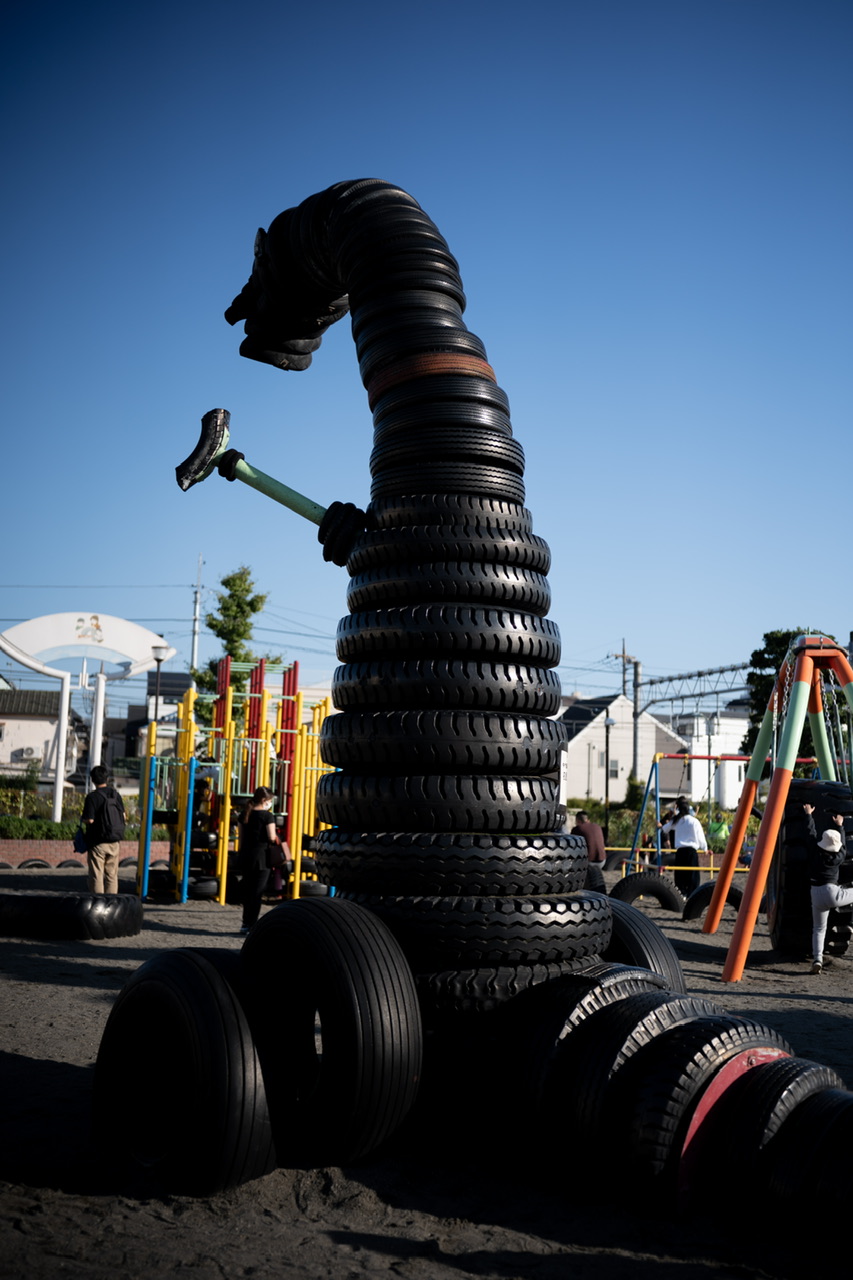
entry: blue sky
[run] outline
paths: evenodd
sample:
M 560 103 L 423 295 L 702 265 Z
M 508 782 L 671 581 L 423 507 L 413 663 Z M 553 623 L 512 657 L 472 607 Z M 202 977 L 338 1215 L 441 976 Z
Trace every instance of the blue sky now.
M 434 3 L 426 7 L 377 2 L 299 6 L 277 3 L 22 4 L 12 0 L 3 17 L 3 146 L 8 184 L 2 220 L 4 475 L 0 624 L 69 609 L 141 620 L 181 651 L 170 667 L 186 668 L 199 553 L 208 606 L 221 576 L 246 562 L 269 599 L 255 645 L 299 661 L 307 682 L 332 674 L 335 624 L 345 612 L 346 571 L 323 562 L 314 526 L 218 475 L 183 495 L 173 471 L 195 444 L 202 412 L 219 405 L 232 411 L 232 442 L 251 462 L 320 502 L 368 500 L 371 421 L 347 320 L 330 331 L 309 372 L 284 374 L 238 357 L 240 336 L 221 316 L 249 274 L 255 228 L 339 179 L 379 176 L 408 189 L 436 222 L 459 261 L 469 303 L 465 322 L 484 342 L 527 456 L 528 505 L 553 554 L 551 615 L 563 633 L 563 687 L 590 694 L 618 688 L 622 639 L 649 677 L 746 661 L 766 629 L 803 625 L 848 638 L 845 481 L 851 407 L 853 8 L 846 0 L 548 0 Z M 213 637 L 202 637 L 202 658 L 220 651 Z

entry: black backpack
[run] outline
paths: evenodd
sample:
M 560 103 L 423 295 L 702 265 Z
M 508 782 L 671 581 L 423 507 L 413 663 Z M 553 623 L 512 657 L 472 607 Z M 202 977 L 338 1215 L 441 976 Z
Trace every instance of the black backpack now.
M 121 841 L 124 835 L 126 822 L 123 804 L 119 795 L 112 787 L 105 789 L 104 796 L 104 802 L 99 812 L 100 840 L 106 843 Z

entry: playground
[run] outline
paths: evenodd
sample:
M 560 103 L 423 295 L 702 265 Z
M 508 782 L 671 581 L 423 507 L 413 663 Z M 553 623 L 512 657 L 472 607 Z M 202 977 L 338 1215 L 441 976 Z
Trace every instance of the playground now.
M 751 1232 L 747 1210 L 718 1215 L 718 1230 L 677 1216 L 673 1206 L 646 1204 L 641 1187 L 627 1194 L 616 1169 L 608 1187 L 585 1187 L 583 1178 L 554 1176 L 567 1167 L 557 1144 L 529 1134 L 530 1157 L 522 1167 L 506 1159 L 483 1160 L 473 1097 L 447 1123 L 470 1126 L 472 1138 L 465 1162 L 444 1157 L 445 1132 L 437 1132 L 429 1158 L 408 1156 L 404 1142 L 355 1168 L 281 1169 L 214 1199 L 138 1197 L 103 1185 L 90 1158 L 88 1116 L 94 1059 L 112 1001 L 133 970 L 159 950 L 182 946 L 240 949 L 240 940 L 230 936 L 239 920 L 239 908 L 192 900 L 149 906 L 143 934 L 97 943 L 0 940 L 4 987 L 4 1071 L 8 1097 L 15 1099 L 0 1123 L 0 1228 L 4 1242 L 0 1274 L 42 1280 L 57 1274 L 103 1278 L 132 1273 L 138 1280 L 185 1271 L 200 1280 L 240 1277 L 403 1276 L 426 1280 L 461 1280 L 465 1277 L 609 1280 L 665 1273 L 677 1280 L 733 1275 L 791 1279 L 807 1274 L 807 1263 L 766 1232 Z M 690 991 L 775 1028 L 803 1055 L 828 1065 L 853 1085 L 853 960 L 842 957 L 817 980 L 806 964 L 774 955 L 764 930 L 757 932 L 745 980 L 722 985 L 720 975 L 735 916 L 727 909 L 717 935 L 709 936 L 671 912 L 654 914 L 677 950 Z M 0 888 L 72 888 L 83 872 L 2 871 Z M 145 1100 L 128 1096 L 115 1121 L 121 1127 L 145 1124 Z M 525 1104 L 508 1085 L 503 1123 L 512 1127 Z M 715 1201 L 740 1195 L 744 1188 L 719 1186 Z

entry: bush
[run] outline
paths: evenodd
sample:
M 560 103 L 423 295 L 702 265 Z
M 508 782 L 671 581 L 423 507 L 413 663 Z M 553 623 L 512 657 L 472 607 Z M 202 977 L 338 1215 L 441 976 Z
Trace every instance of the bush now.
M 9 816 L 0 816 L 0 839 L 18 839 L 63 840 L 72 841 L 78 825 L 77 821 L 55 823 L 48 819 L 36 818 L 24 818 Z
M 71 843 L 79 825 L 79 818 L 54 824 L 50 819 L 34 818 L 26 818 L 0 815 L 0 839 L 66 840 Z M 152 829 L 152 841 L 161 841 L 170 839 L 167 828 L 158 826 Z M 127 824 L 124 839 L 130 841 L 139 840 L 139 825 Z

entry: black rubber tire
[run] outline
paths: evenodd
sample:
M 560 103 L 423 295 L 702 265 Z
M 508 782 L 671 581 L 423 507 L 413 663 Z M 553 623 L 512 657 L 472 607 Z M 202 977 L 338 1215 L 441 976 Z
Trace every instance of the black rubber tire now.
M 793 1051 L 781 1035 L 765 1025 L 721 1011 L 669 1029 L 639 1050 L 615 1079 L 609 1092 L 604 1145 L 630 1180 L 637 1178 L 640 1184 L 667 1199 L 677 1193 L 685 1140 L 696 1105 L 724 1064 L 744 1051 L 765 1049 L 787 1055 Z
M 462 493 L 480 497 L 490 497 L 513 503 L 523 504 L 525 500 L 524 480 L 513 472 L 499 467 L 458 462 L 446 462 L 428 460 L 417 464 L 385 468 L 374 474 L 370 491 L 371 500 L 408 493 L 418 486 L 434 493 Z
M 802 803 L 813 804 L 817 811 L 815 817 L 818 822 L 831 804 L 842 804 L 845 811 L 851 809 L 851 790 L 845 784 L 820 780 L 791 779 L 783 818 L 766 885 L 766 910 L 768 929 L 773 947 L 782 954 L 801 958 L 811 954 L 812 919 L 810 902 L 809 847 L 811 842 L 802 814 Z
M 133 894 L 103 895 L 51 892 L 35 893 L 10 891 L 0 894 L 0 936 L 9 937 L 62 940 L 83 939 L 97 940 L 138 935 L 143 923 L 143 910 L 141 900 Z
M 379 567 L 404 563 L 454 563 L 487 562 L 493 564 L 511 564 L 547 575 L 551 564 L 550 550 L 545 540 L 531 533 L 518 530 L 479 525 L 459 524 L 452 526 L 422 526 L 377 530 L 365 533 L 355 543 L 346 565 L 348 572 L 353 575 Z
M 379 337 L 368 344 L 361 342 L 357 345 L 359 371 L 363 385 L 367 388 L 382 370 L 408 356 L 436 353 L 454 353 L 463 357 L 470 356 L 486 360 L 485 347 L 479 338 L 465 329 L 434 325 L 421 325 L 407 329 L 401 326 L 392 336 Z M 422 263 L 413 259 L 412 284 L 420 277 L 425 283 L 429 278 L 430 260 L 424 259 Z M 357 281 L 357 274 L 351 284 L 351 288 Z
M 325 897 L 329 896 L 329 885 L 314 880 L 306 879 L 300 881 L 299 898 L 314 897 Z
M 562 1042 L 595 1012 L 615 1002 L 643 992 L 666 992 L 666 981 L 660 975 L 642 967 L 604 962 L 597 958 L 591 966 L 578 973 L 553 978 L 528 990 L 501 1010 L 500 1034 L 502 1051 L 506 1056 L 503 1071 L 522 1086 L 533 1119 L 547 1121 L 544 1105 L 550 1077 L 558 1058 Z
M 550 620 L 528 613 L 504 609 L 463 605 L 426 604 L 353 613 L 338 623 L 336 647 L 341 662 L 394 659 L 398 657 L 431 657 L 484 658 L 494 661 L 516 661 L 543 668 L 551 668 L 559 664 L 561 651 L 559 629 Z
M 429 973 L 459 969 L 528 966 L 566 962 L 587 955 L 600 954 L 610 939 L 609 901 L 603 896 L 581 892 L 564 896 L 490 897 L 403 897 L 345 894 L 378 915 L 396 936 L 415 973 Z
M 372 413 L 377 431 L 388 416 L 406 410 L 412 414 L 411 423 L 415 425 L 430 421 L 434 412 L 441 412 L 444 405 L 473 414 L 491 411 L 508 419 L 510 412 L 509 398 L 504 390 L 488 379 L 468 376 L 434 375 L 428 378 L 405 382 L 392 387 L 373 402 Z
M 851 929 L 851 908 L 842 908 L 832 910 L 829 917 L 824 948 L 827 954 L 833 956 L 845 955 L 849 949 L 853 938 L 853 929 Z
M 219 891 L 219 882 L 217 877 L 199 877 L 194 880 L 190 880 L 187 890 L 189 899 L 198 900 L 210 900 L 216 898 Z
M 811 1094 L 801 1101 L 781 1127 L 778 1134 L 765 1148 L 760 1167 L 761 1182 L 766 1185 L 769 1203 L 778 1215 L 793 1214 L 800 1230 L 804 1221 L 827 1214 L 827 1221 L 842 1222 L 849 1211 L 849 1174 L 850 1152 L 853 1145 L 853 1093 L 843 1089 L 825 1088 Z
M 582 838 L 559 834 L 527 836 L 447 833 L 349 832 L 337 828 L 319 832 L 316 858 L 319 877 L 341 891 L 406 897 L 435 896 L 522 896 L 570 893 L 582 889 L 586 870 L 586 845 Z
M 170 1193 L 209 1196 L 269 1173 L 276 1163 L 265 1090 L 256 1051 L 238 995 L 221 970 L 221 963 L 211 952 L 186 949 L 159 953 L 137 970 L 120 993 L 106 1023 L 95 1066 L 93 1100 L 95 1142 L 108 1158 L 134 1174 L 151 1175 Z M 144 1101 L 144 1116 L 130 1124 L 121 1123 L 129 1097 Z M 188 1102 L 175 1110 L 176 1083 Z
M 18 870 L 45 869 L 51 869 L 51 865 L 47 860 L 36 858 L 30 858 L 19 863 Z
M 379 446 L 402 434 L 417 434 L 423 438 L 437 426 L 443 429 L 484 429 L 511 439 L 513 433 L 508 410 L 487 403 L 456 400 L 432 400 L 426 403 L 390 406 L 378 405 L 374 408 L 374 446 Z
M 594 864 L 588 863 L 585 884 L 585 888 L 591 891 L 607 894 L 606 884 L 603 872 L 600 864 Z
M 681 913 L 685 902 L 683 896 L 674 883 L 666 877 L 655 872 L 648 871 L 631 874 L 618 880 L 610 891 L 610 896 L 623 902 L 632 903 L 639 897 L 644 896 L 654 898 L 666 910 Z
M 686 991 L 685 980 L 678 957 L 671 943 L 653 921 L 637 908 L 618 899 L 609 898 L 613 918 L 612 939 L 607 949 L 602 954 L 603 958 L 615 962 L 642 966 L 660 974 L 665 978 L 672 991 L 682 993 Z
M 341 711 L 422 710 L 485 710 L 550 716 L 559 709 L 561 686 L 559 676 L 549 669 L 532 667 L 519 663 L 502 663 L 469 659 L 412 659 L 390 661 L 353 663 L 337 667 L 333 677 L 332 688 L 334 705 Z
M 714 880 L 701 883 L 688 897 L 684 903 L 682 914 L 682 919 L 686 921 L 696 919 L 701 917 L 710 904 L 716 883 Z M 733 883 L 729 886 L 726 897 L 726 904 L 732 907 L 737 911 L 742 901 L 742 891 L 737 884 Z
M 436 421 L 430 426 L 412 430 L 406 429 L 383 433 L 371 452 L 369 463 L 371 475 L 378 478 L 397 468 L 404 469 L 420 468 L 424 464 L 433 465 L 433 459 L 440 459 L 443 465 L 469 464 L 509 471 L 519 477 L 523 476 L 525 464 L 524 450 L 517 440 L 503 432 L 483 427 L 470 427 L 449 425 Z
M 551 832 L 559 825 L 560 808 L 557 783 L 547 779 L 453 774 L 431 775 L 376 776 L 335 772 L 321 776 L 316 793 L 316 810 L 319 821 L 353 830 L 382 829 L 396 831 L 488 831 Z
M 357 904 L 334 897 L 289 901 L 262 916 L 242 947 L 241 961 L 252 998 L 250 1017 L 267 1083 L 279 1164 L 338 1165 L 352 1162 L 378 1147 L 400 1125 L 415 1099 L 422 1060 L 422 1026 L 413 977 L 399 946 L 382 922 Z M 318 1017 L 322 1032 L 322 1053 L 317 1055 L 314 1025 Z
M 393 495 L 372 500 L 368 508 L 368 527 L 383 528 L 427 524 L 449 525 L 469 520 L 530 532 L 532 528 L 532 515 L 522 504 L 474 494 L 458 493 L 423 493 L 420 488 L 410 495 Z
M 79 868 L 83 866 L 83 862 L 78 859 L 66 859 L 58 864 L 58 869 L 73 868 Z M 136 859 L 129 859 L 119 863 L 120 868 L 129 865 L 136 865 Z M 1 862 L 0 867 L 5 866 Z
M 710 1001 L 666 991 L 644 991 L 617 1001 L 594 1012 L 560 1042 L 543 1091 L 543 1114 L 561 1114 L 561 1120 L 573 1135 L 573 1140 L 592 1152 L 593 1144 L 604 1131 L 612 1081 L 638 1051 L 673 1026 L 722 1011 Z
M 426 1028 L 432 1028 L 458 1025 L 460 1020 L 489 1016 L 521 996 L 532 987 L 550 983 L 570 973 L 584 972 L 599 962 L 594 954 L 556 964 L 459 969 L 414 975 Z M 506 1076 L 502 1066 L 502 1080 Z
M 691 1180 L 691 1189 L 698 1203 L 716 1191 L 733 1169 L 737 1169 L 743 1184 L 758 1189 L 762 1183 L 760 1171 L 765 1149 L 775 1138 L 784 1123 L 806 1097 L 829 1088 L 844 1089 L 843 1081 L 832 1069 L 804 1059 L 788 1056 L 756 1066 L 734 1082 L 721 1100 Z
M 388 565 L 361 572 L 351 578 L 347 591 L 347 606 L 351 613 L 413 604 L 468 604 L 527 612 L 544 618 L 550 608 L 551 592 L 544 574 L 512 565 L 471 562 L 437 562 Z
M 325 764 L 354 771 L 395 773 L 500 773 L 528 776 L 556 772 L 562 746 L 566 741 L 565 725 L 548 717 L 467 711 L 408 710 L 396 712 L 346 712 L 326 717 L 320 730 L 320 752 Z

